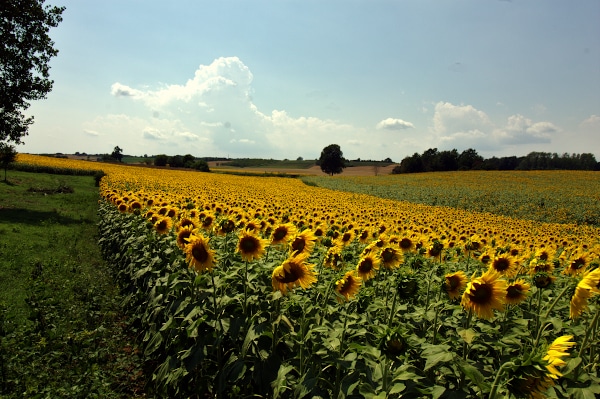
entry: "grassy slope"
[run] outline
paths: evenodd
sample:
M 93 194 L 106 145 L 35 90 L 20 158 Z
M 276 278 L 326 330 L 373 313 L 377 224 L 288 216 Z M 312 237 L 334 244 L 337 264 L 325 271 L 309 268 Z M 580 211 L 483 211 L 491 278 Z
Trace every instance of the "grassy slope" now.
M 125 378 L 134 377 L 136 373 L 132 358 L 127 360 L 128 342 L 119 313 L 118 290 L 113 283 L 109 269 L 102 261 L 96 241 L 97 197 L 93 176 L 67 176 L 9 171 L 8 183 L 0 182 L 0 397 L 48 396 L 55 397 L 133 397 L 138 389 L 136 378 L 128 382 Z

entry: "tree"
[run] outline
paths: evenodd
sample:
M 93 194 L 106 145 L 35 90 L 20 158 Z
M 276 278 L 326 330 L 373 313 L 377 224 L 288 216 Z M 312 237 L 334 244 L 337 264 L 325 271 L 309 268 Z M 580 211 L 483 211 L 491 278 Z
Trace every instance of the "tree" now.
M 157 166 L 166 166 L 168 162 L 168 158 L 170 158 L 165 154 L 158 154 L 160 155 L 156 155 L 154 159 L 154 165 Z
M 0 142 L 0 166 L 5 170 L 4 182 L 7 182 L 7 170 L 9 165 L 16 160 L 17 153 L 14 146 L 10 145 L 6 143 Z
M 48 34 L 51 27 L 56 27 L 62 20 L 63 7 L 43 6 L 44 0 L 12 0 L 2 1 L 0 8 L 0 74 L 0 140 L 22 144 L 22 138 L 28 134 L 28 128 L 33 122 L 34 117 L 25 117 L 23 112 L 29 108 L 31 101 L 45 98 L 52 88 L 53 81 L 49 79 L 49 62 L 58 52 Z
M 111 153 L 111 157 L 119 162 L 121 162 L 123 157 L 123 151 L 119 146 L 115 146 L 113 152 Z
M 335 144 L 331 144 L 323 149 L 320 156 L 318 164 L 319 164 L 322 171 L 330 175 L 337 174 L 341 173 L 345 167 L 345 160 L 343 157 L 343 153 L 341 150 L 339 145 Z

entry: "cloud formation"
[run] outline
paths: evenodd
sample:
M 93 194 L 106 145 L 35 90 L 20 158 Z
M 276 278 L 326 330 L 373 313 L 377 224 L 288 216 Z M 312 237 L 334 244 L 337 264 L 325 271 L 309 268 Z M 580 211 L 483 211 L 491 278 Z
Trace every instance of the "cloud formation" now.
M 379 122 L 376 126 L 377 129 L 398 130 L 403 130 L 405 129 L 414 128 L 414 125 L 412 123 L 405 121 L 401 119 L 392 118 L 388 118 Z
M 544 121 L 536 122 L 519 114 L 509 116 L 504 126 L 498 126 L 492 122 L 486 113 L 470 105 L 455 105 L 448 102 L 438 102 L 435 107 L 432 130 L 434 135 L 434 141 L 441 143 L 443 147 L 463 149 L 474 148 L 486 151 L 497 151 L 508 146 L 528 144 L 543 144 L 550 143 L 554 135 L 561 129 L 549 122 Z

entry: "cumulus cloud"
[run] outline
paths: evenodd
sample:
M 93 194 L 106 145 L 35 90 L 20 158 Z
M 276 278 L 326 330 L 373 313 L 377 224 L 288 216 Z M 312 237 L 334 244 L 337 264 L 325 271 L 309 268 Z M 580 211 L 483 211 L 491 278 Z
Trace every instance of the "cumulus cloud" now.
M 86 129 L 84 129 L 84 133 L 89 136 L 94 137 L 99 137 L 101 134 L 98 132 L 94 130 Z
M 590 117 L 581 122 L 580 127 L 600 127 L 600 116 L 595 115 L 591 115 Z
M 553 134 L 558 132 L 559 128 L 549 122 L 535 122 L 519 114 L 509 117 L 505 128 L 496 129 L 493 133 L 494 138 L 498 140 L 499 143 L 512 145 L 517 144 L 550 143 Z
M 508 117 L 505 126 L 499 126 L 493 123 L 485 112 L 477 109 L 471 105 L 455 105 L 448 102 L 440 102 L 436 104 L 432 130 L 435 137 L 434 141 L 444 148 L 456 148 L 460 149 L 473 148 L 485 151 L 499 151 L 508 146 L 530 144 L 543 144 L 550 143 L 555 134 L 560 132 L 560 128 L 550 122 L 544 121 L 535 122 L 519 114 Z
M 376 129 L 397 130 L 402 130 L 412 128 L 415 126 L 411 123 L 400 119 L 392 118 L 388 118 L 381 121 L 376 125 Z

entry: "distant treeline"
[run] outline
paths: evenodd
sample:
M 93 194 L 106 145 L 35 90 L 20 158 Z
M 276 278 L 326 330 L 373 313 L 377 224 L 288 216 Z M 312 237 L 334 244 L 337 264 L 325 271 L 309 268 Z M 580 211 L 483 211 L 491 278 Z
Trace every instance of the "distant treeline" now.
M 422 154 L 415 153 L 403 159 L 400 164 L 393 169 L 392 174 L 440 171 L 475 170 L 600 170 L 600 164 L 591 153 L 573 154 L 566 153 L 562 154 L 542 152 L 532 152 L 525 156 L 494 157 L 485 159 L 473 149 L 468 149 L 459 154 L 456 149 L 440 151 L 436 148 L 425 150 Z

